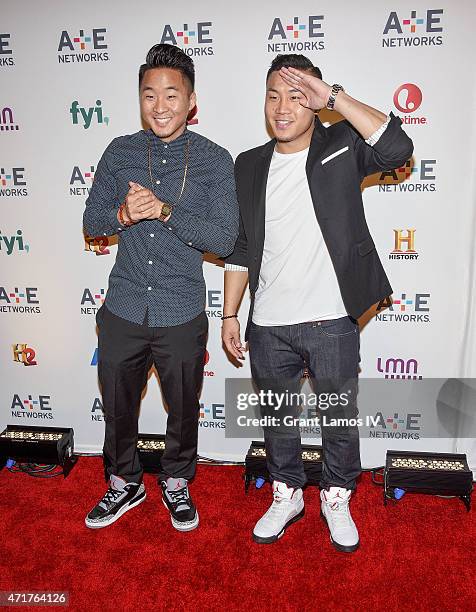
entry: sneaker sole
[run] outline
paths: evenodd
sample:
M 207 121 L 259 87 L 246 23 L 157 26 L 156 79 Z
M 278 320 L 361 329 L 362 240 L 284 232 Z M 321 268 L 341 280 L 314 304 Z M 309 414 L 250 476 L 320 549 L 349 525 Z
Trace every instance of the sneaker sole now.
M 287 522 L 279 533 L 276 535 L 268 537 L 264 537 L 258 536 L 253 532 L 252 536 L 254 542 L 261 544 L 270 544 L 275 542 L 281 538 L 284 534 L 287 528 L 294 523 L 303 518 L 305 511 L 304 507 L 301 511 Z
M 93 529 L 98 529 L 106 527 L 112 524 L 116 521 L 129 510 L 135 507 L 145 501 L 146 497 L 146 493 L 144 490 L 143 494 L 136 499 L 130 502 L 127 506 L 123 506 L 115 515 L 103 521 L 99 522 L 88 522 L 88 518 L 85 519 L 85 524 L 88 528 Z
M 348 546 L 340 544 L 333 540 L 332 535 L 330 535 L 330 538 L 331 542 L 336 549 L 337 550 L 341 552 L 345 552 L 349 553 L 354 552 L 358 549 L 360 544 L 360 540 L 354 545 L 350 545 Z M 320 515 L 322 519 L 326 524 L 327 528 L 329 529 L 328 523 L 326 518 L 321 509 Z
M 185 532 L 193 530 L 197 528 L 199 524 L 199 517 L 197 509 L 195 513 L 195 518 L 191 521 L 183 522 L 177 521 L 172 515 L 166 503 L 162 497 L 163 506 L 164 505 L 170 515 L 172 525 L 176 530 L 180 531 Z

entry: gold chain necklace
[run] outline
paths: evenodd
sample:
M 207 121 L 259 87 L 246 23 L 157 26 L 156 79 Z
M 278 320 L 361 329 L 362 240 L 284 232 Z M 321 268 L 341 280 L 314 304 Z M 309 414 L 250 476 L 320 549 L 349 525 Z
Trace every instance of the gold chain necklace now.
M 176 205 L 179 203 L 185 187 L 186 180 L 188 168 L 189 152 L 189 147 L 190 139 L 188 136 L 185 147 L 185 163 L 183 179 L 181 188 L 179 196 Z M 151 153 L 151 149 L 150 138 L 147 139 L 148 145 L 148 166 L 150 181 L 153 189 L 155 184 L 152 176 Z

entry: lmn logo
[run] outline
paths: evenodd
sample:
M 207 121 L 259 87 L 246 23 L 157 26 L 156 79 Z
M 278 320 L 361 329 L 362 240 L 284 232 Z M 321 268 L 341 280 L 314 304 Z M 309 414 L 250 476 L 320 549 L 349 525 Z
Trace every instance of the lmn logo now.
M 102 102 L 99 98 L 96 102 L 96 106 L 90 107 L 85 107 L 79 106 L 79 102 L 77 100 L 73 101 L 69 111 L 71 115 L 73 125 L 82 125 L 84 129 L 88 129 L 93 123 L 109 125 L 109 117 L 103 115 Z

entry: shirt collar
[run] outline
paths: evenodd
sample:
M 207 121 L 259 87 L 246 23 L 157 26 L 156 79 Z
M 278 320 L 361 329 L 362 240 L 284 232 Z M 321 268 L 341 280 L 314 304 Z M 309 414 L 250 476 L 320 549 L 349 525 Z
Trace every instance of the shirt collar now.
M 149 128 L 146 132 L 146 136 L 149 142 L 153 143 L 153 147 L 158 147 L 159 151 L 168 150 L 169 154 L 173 155 L 177 155 L 181 153 L 187 140 L 189 139 L 191 133 L 186 127 L 183 133 L 174 140 L 169 142 L 165 142 L 155 135 L 153 131 Z

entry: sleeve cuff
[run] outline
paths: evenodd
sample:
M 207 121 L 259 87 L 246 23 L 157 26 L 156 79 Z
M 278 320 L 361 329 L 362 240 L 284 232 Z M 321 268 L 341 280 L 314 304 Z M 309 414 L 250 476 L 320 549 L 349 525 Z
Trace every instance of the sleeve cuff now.
M 249 268 L 239 265 L 226 263 L 225 266 L 225 271 L 242 271 L 247 272 Z
M 387 116 L 386 121 L 367 139 L 365 141 L 368 145 L 373 146 L 377 143 L 380 138 L 385 131 L 390 122 L 391 118 L 391 116 Z

